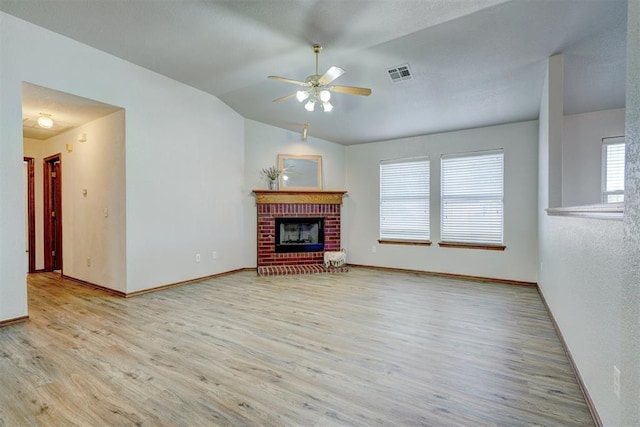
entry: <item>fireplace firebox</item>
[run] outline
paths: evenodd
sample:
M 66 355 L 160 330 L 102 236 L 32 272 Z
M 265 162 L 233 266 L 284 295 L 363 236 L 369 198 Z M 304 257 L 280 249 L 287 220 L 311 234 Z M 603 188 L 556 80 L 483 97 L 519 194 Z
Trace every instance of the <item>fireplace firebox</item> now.
M 324 249 L 324 217 L 285 217 L 283 218 L 275 218 L 275 253 L 310 252 L 322 252 Z

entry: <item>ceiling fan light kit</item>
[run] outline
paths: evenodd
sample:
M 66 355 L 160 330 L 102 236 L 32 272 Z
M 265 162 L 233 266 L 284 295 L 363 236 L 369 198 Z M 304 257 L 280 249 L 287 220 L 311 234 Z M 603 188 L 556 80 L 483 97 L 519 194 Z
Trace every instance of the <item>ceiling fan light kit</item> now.
M 299 102 L 303 102 L 305 100 L 309 97 L 309 93 L 305 91 L 300 90 L 296 92 L 296 97 Z
M 320 98 L 322 102 L 327 102 L 330 100 L 331 96 L 331 95 L 330 91 L 325 89 L 325 90 L 320 91 Z
M 324 112 L 331 112 L 334 106 L 329 102 L 331 98 L 331 91 L 347 94 L 366 96 L 371 95 L 371 89 L 358 87 L 346 86 L 327 86 L 331 83 L 345 72 L 343 69 L 335 66 L 330 67 L 324 75 L 319 75 L 318 70 L 318 55 L 322 48 L 319 44 L 313 44 L 312 48 L 316 58 L 315 74 L 308 76 L 304 82 L 283 77 L 277 76 L 268 76 L 268 78 L 298 85 L 307 88 L 296 91 L 296 93 L 274 99 L 273 102 L 280 102 L 295 96 L 298 101 L 302 103 L 306 100 L 304 107 L 307 111 L 311 112 L 315 110 L 315 103 L 321 103 Z
M 314 111 L 315 107 L 315 100 L 309 100 L 305 105 L 305 109 L 308 111 Z

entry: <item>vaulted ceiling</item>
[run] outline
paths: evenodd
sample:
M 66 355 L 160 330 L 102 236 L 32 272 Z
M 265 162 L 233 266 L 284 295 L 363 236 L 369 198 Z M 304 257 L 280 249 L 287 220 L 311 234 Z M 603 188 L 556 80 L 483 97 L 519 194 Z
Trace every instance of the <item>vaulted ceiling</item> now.
M 626 1 L 620 0 L 257 0 L 136 0 L 122 1 L 68 0 L 0 0 L 1 10 L 217 96 L 244 117 L 299 132 L 304 122 L 309 124 L 309 135 L 346 145 L 538 118 L 547 57 L 557 53 L 565 54 L 565 114 L 624 107 L 626 51 Z M 315 61 L 311 46 L 315 42 L 324 46 L 318 63 L 321 74 L 333 64 L 347 70 L 335 83 L 373 89 L 369 97 L 333 93 L 333 112 L 308 112 L 293 98 L 275 104 L 271 100 L 295 92 L 298 86 L 267 79 L 270 74 L 301 80 L 314 73 Z M 389 78 L 388 68 L 408 64 L 414 78 L 396 83 Z

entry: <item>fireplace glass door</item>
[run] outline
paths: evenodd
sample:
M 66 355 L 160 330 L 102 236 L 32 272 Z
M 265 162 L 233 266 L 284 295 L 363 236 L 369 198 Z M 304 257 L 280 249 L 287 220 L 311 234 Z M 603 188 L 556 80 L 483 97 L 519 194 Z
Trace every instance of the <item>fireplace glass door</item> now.
M 324 218 L 311 218 L 304 217 L 300 218 L 275 218 L 275 253 L 281 253 L 304 252 L 320 252 L 324 250 Z

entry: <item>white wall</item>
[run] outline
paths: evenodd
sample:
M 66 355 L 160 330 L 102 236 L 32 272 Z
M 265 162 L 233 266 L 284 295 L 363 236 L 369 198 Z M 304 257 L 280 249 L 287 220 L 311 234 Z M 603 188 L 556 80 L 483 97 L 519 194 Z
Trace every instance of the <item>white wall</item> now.
M 126 291 L 131 292 L 245 267 L 243 260 L 244 244 L 239 236 L 244 233 L 244 218 L 242 184 L 244 177 L 244 119 L 215 97 L 6 14 L 0 12 L 0 88 L 2 97 L 0 116 L 0 320 L 24 316 L 27 312 L 25 277 L 22 267 L 24 263 L 24 238 L 23 185 L 15 185 L 22 182 L 23 157 L 21 103 L 23 81 L 119 106 L 126 110 Z M 200 264 L 194 261 L 197 252 L 203 256 Z M 219 259 L 213 260 L 211 254 L 216 249 Z
M 268 189 L 268 184 L 260 177 L 260 170 L 265 167 L 277 166 L 277 154 L 308 155 L 322 155 L 323 190 L 345 190 L 345 146 L 310 136 L 306 141 L 301 141 L 301 132 L 294 132 L 268 125 L 252 120 L 245 120 L 245 188 L 249 191 L 256 189 Z
M 626 100 L 626 116 L 625 125 L 626 145 L 624 243 L 624 276 L 621 299 L 621 420 L 624 425 L 640 425 L 640 352 L 640 199 L 640 78 L 640 6 L 640 0 L 628 0 Z
M 539 286 L 562 332 L 564 338 L 599 414 L 605 425 L 620 426 L 619 408 L 620 404 L 613 392 L 613 367 L 621 364 L 620 339 L 621 288 L 624 272 L 623 255 L 623 225 L 621 221 L 613 221 L 567 217 L 548 216 L 544 220 L 543 237 L 545 241 Z
M 0 11 L 0 95 L 2 99 L 0 103 L 0 321 L 19 318 L 27 315 L 27 298 L 24 262 L 25 246 L 24 230 L 25 230 L 23 162 L 21 98 L 21 80 L 13 75 L 11 68 L 12 58 L 7 53 L 11 49 L 6 40 L 13 41 L 13 33 L 9 31 L 9 24 L 14 19 Z
M 625 132 L 625 108 L 563 116 L 562 148 L 562 206 L 574 206 L 601 203 L 601 172 L 602 150 L 602 137 L 622 136 Z
M 261 178 L 259 170 L 271 166 L 277 166 L 277 154 L 310 155 L 322 155 L 323 190 L 346 190 L 345 179 L 345 146 L 312 137 L 312 128 L 306 141 L 301 141 L 301 132 L 293 132 L 251 120 L 245 120 L 245 158 L 243 196 L 243 203 L 245 214 L 245 229 L 247 233 L 241 237 L 245 240 L 244 262 L 246 266 L 255 267 L 257 262 L 256 247 L 256 234 L 257 212 L 252 189 L 268 189 L 268 183 Z M 343 203 L 342 214 L 342 239 L 344 239 L 344 219 L 345 207 Z M 348 193 L 345 202 L 349 199 Z
M 349 263 L 466 275 L 531 282 L 537 282 L 536 263 L 537 258 L 536 209 L 537 185 L 537 122 L 531 121 L 490 127 L 351 146 L 346 149 L 348 199 L 346 203 L 347 212 L 345 233 L 347 237 L 345 241 Z M 504 252 L 472 249 L 440 248 L 437 244 L 440 238 L 440 157 L 445 154 L 494 149 L 504 147 L 505 163 L 505 179 L 504 242 L 507 248 Z M 431 209 L 430 213 L 432 246 L 394 245 L 378 245 L 379 231 L 379 164 L 381 160 L 408 158 L 428 155 L 431 160 Z M 372 247 L 376 247 L 376 253 L 372 253 Z
M 559 191 L 563 185 L 569 185 L 564 180 L 571 171 L 564 170 L 562 182 L 553 179 L 552 171 L 556 170 L 560 157 L 574 156 L 573 150 L 568 149 L 570 144 L 580 153 L 585 149 L 583 141 L 577 141 L 586 134 L 579 132 L 588 127 L 592 133 L 600 134 L 597 123 L 609 123 L 611 120 L 597 120 L 592 127 L 583 123 L 594 115 L 568 116 L 564 134 L 575 138 L 565 147 L 562 132 L 557 131 L 563 127 L 562 100 L 556 94 L 563 93 L 562 88 L 564 76 L 561 64 L 556 56 L 550 58 L 542 98 L 540 115 L 539 166 L 539 287 L 555 319 L 599 415 L 605 425 L 620 426 L 620 402 L 613 392 L 613 366 L 621 363 L 620 342 L 621 285 L 623 281 L 624 268 L 622 255 L 624 251 L 622 222 L 581 218 L 549 216 L 544 209 L 557 206 L 549 195 Z M 577 166 L 578 159 L 564 159 L 563 165 Z M 595 173 L 600 177 L 599 161 Z M 556 147 L 563 147 L 562 153 Z

